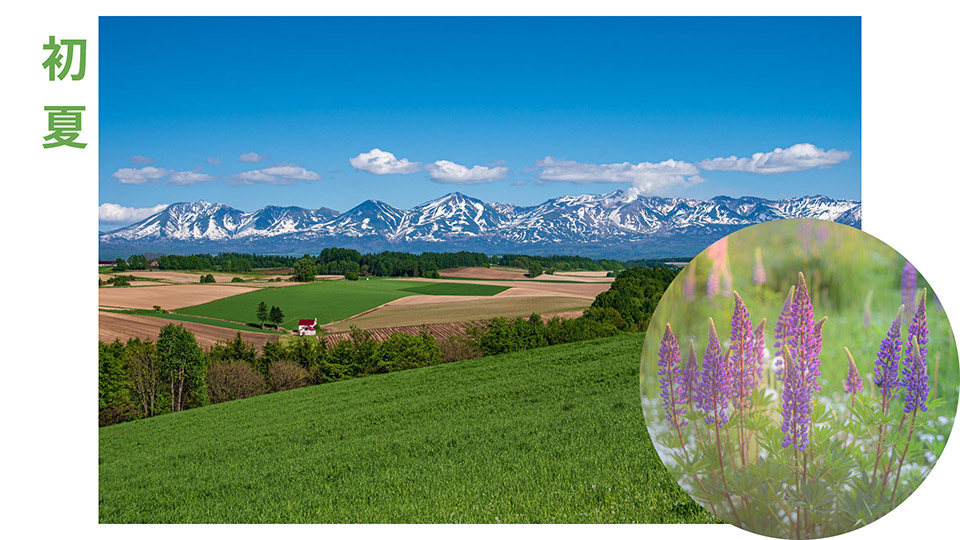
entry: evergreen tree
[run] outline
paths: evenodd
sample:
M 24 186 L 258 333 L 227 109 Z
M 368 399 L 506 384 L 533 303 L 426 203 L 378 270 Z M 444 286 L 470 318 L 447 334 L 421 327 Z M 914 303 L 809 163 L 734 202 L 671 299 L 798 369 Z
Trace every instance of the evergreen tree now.
M 279 306 L 271 306 L 269 314 L 269 321 L 273 323 L 279 328 L 279 325 L 283 322 L 284 318 L 284 314 Z
M 257 318 L 260 322 L 262 329 L 264 326 L 264 322 L 268 319 L 269 315 L 268 311 L 268 307 L 265 302 L 261 301 L 257 307 Z

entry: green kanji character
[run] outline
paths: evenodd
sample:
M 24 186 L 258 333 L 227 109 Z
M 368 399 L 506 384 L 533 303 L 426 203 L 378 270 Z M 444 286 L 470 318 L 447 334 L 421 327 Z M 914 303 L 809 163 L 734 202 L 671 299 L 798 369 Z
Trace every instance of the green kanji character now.
M 79 59 L 77 73 L 71 75 L 72 80 L 82 80 L 85 74 L 86 43 L 86 39 L 64 39 L 58 44 L 54 36 L 50 36 L 48 43 L 43 45 L 43 49 L 51 51 L 49 56 L 41 65 L 49 71 L 49 80 L 54 81 L 56 77 L 63 80 L 70 71 L 73 61 L 75 47 L 79 47 Z M 60 52 L 62 46 L 67 47 L 66 59 Z M 57 68 L 63 67 L 58 74 L 56 72 Z
M 85 110 L 85 106 L 45 106 L 43 110 L 48 111 L 48 129 L 52 132 L 43 139 L 55 141 L 43 144 L 43 148 L 51 148 L 59 146 L 69 146 L 82 149 L 88 144 L 75 142 L 81 130 L 81 111 Z

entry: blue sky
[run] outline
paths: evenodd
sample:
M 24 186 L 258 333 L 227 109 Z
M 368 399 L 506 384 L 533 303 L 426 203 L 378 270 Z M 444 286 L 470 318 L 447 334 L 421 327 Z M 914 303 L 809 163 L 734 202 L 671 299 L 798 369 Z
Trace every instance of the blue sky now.
M 370 197 L 404 208 L 456 191 L 490 201 L 533 205 L 555 196 L 627 190 L 634 194 L 694 197 L 755 195 L 770 198 L 814 194 L 860 199 L 860 19 L 852 18 L 105 18 L 100 19 L 100 211 L 102 231 L 129 223 L 162 204 L 203 199 L 250 211 L 268 204 L 347 209 Z

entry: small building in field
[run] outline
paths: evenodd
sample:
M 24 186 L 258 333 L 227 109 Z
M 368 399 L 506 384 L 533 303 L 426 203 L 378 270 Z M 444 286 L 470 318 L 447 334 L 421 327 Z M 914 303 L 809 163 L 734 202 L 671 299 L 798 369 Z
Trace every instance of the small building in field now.
M 116 261 L 114 260 L 107 261 L 105 260 L 102 260 L 98 261 L 98 266 L 101 267 L 112 267 L 116 266 Z
M 300 319 L 298 324 L 300 336 L 315 336 L 316 334 L 317 319 Z

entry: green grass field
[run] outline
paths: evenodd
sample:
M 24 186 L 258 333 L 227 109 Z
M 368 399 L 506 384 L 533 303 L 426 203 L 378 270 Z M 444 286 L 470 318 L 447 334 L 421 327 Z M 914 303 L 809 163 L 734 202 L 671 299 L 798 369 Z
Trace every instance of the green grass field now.
M 243 324 L 206 317 L 196 316 L 168 312 L 164 313 L 151 310 L 125 310 L 118 313 L 147 316 L 179 321 L 196 323 L 219 327 L 261 333 L 278 334 L 281 333 L 267 328 L 262 329 L 257 326 L 251 326 Z
M 267 288 L 177 310 L 180 313 L 228 320 L 244 323 L 256 322 L 256 306 L 263 300 L 268 306 L 277 305 L 284 311 L 285 319 L 281 326 L 288 329 L 296 329 L 298 320 L 302 318 L 317 318 L 320 324 L 341 320 L 402 297 L 417 294 L 469 295 L 494 294 L 501 291 L 503 287 L 469 284 L 435 284 L 402 280 L 371 279 L 356 281 L 335 280 L 310 283 L 295 286 Z M 434 292 L 412 292 L 408 289 L 418 288 Z M 432 284 L 440 287 L 431 288 Z
M 637 359 L 643 335 L 628 335 L 602 340 L 570 344 L 334 383 L 236 401 L 100 429 L 99 512 L 100 522 L 584 522 L 711 523 L 715 519 L 685 495 L 664 469 L 649 440 L 641 412 Z
M 454 295 L 477 296 L 492 296 L 508 289 L 510 287 L 502 286 L 475 284 L 445 283 L 426 283 L 407 287 L 400 290 L 417 294 L 434 295 Z

